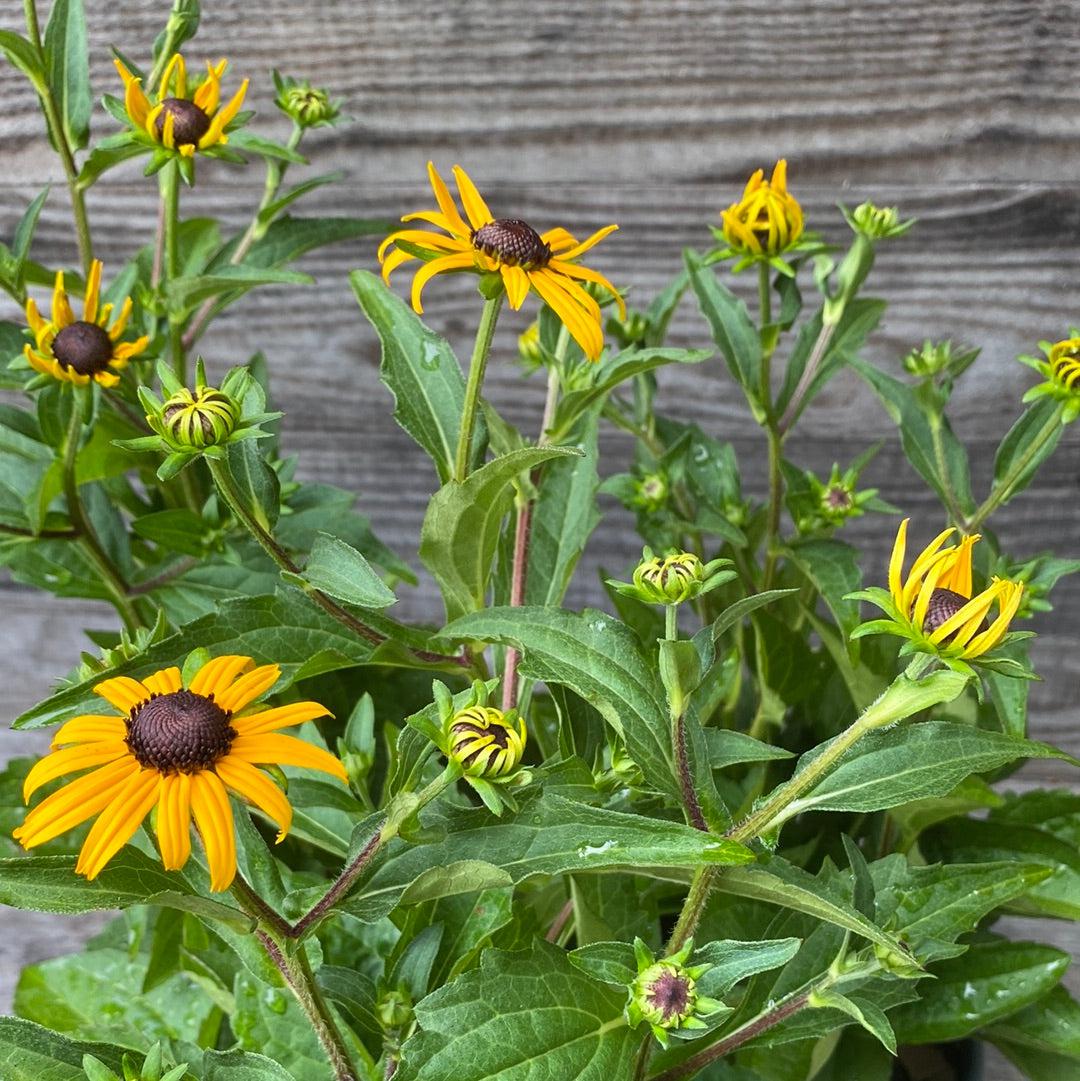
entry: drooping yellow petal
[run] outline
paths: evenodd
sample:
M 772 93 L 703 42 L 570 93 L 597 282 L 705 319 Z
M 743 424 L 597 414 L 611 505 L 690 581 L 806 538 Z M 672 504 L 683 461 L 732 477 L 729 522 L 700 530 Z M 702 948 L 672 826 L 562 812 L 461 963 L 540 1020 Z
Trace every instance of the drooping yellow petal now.
M 233 716 L 231 723 L 236 732 L 241 735 L 255 735 L 276 731 L 282 728 L 291 727 L 319 718 L 332 715 L 323 705 L 313 701 L 304 701 L 261 711 L 247 716 Z
M 23 786 L 23 797 L 26 802 L 43 785 L 59 777 L 94 766 L 104 765 L 130 754 L 126 745 L 121 739 L 76 745 L 50 752 L 33 766 L 25 778 Z
M 424 250 L 435 252 L 471 251 L 472 249 L 456 238 L 419 230 L 401 230 L 387 236 L 381 243 L 377 252 L 377 257 L 382 261 L 387 248 L 391 245 L 403 241 L 411 245 Z
M 452 170 L 465 211 L 473 230 L 478 230 L 495 219 L 471 179 L 462 167 L 455 165 Z
M 249 671 L 254 667 L 254 661 L 249 657 L 238 655 L 221 655 L 210 660 L 202 666 L 192 679 L 189 688 L 193 693 L 208 696 L 212 694 L 216 696 L 228 688 L 241 673 Z
M 348 780 L 342 762 L 328 752 L 294 737 L 275 733 L 255 735 L 238 735 L 230 747 L 230 756 L 255 765 L 289 765 L 318 770 L 331 774 L 343 781 Z
M 424 264 L 416 273 L 413 279 L 411 293 L 411 303 L 414 310 L 419 314 L 423 314 L 422 293 L 424 287 L 430 279 L 440 273 L 449 271 L 462 270 L 473 266 L 475 256 L 470 252 L 463 252 L 440 257 Z
M 157 771 L 141 769 L 126 780 L 113 800 L 100 814 L 87 836 L 76 864 L 76 872 L 93 881 L 112 857 L 130 840 L 158 799 L 162 777 Z
M 382 262 L 382 269 L 381 273 L 384 282 L 389 284 L 389 279 L 392 271 L 402 264 L 416 257 L 402 249 L 395 249 L 388 254 Z
M 600 285 L 613 296 L 620 313 L 621 318 L 626 319 L 626 307 L 624 299 L 609 280 L 598 272 L 589 268 L 565 262 L 561 259 L 551 259 L 548 264 L 548 269 L 574 279 L 589 281 Z
M 598 360 L 603 349 L 603 336 L 598 320 L 591 317 L 568 287 L 573 284 L 544 269 L 529 273 L 530 280 L 539 295 L 554 311 L 580 346 L 588 359 L 592 361 Z M 587 296 L 578 286 L 576 292 Z
M 84 300 L 83 321 L 96 324 L 97 320 L 101 280 L 103 265 L 99 259 L 93 259 L 87 279 Z
M 212 890 L 223 891 L 231 885 L 236 873 L 236 849 L 233 816 L 227 793 L 220 779 L 212 772 L 206 771 L 191 775 L 191 808 L 205 849 Z
M 161 142 L 161 136 L 157 130 L 157 121 L 164 111 L 164 106 L 160 104 L 149 109 L 144 126 L 144 128 L 151 138 Z
M 504 265 L 500 269 L 501 276 L 505 287 L 508 303 L 512 309 L 518 310 L 530 292 L 530 281 L 526 272 L 517 266 Z
M 51 322 L 58 328 L 62 329 L 75 321 L 74 313 L 71 308 L 65 288 L 63 271 L 58 271 L 55 278 L 52 302 L 52 315 Z
M 191 816 L 191 775 L 180 773 L 165 775 L 162 780 L 157 816 L 157 834 L 164 868 L 170 871 L 182 869 L 190 856 L 191 848 L 190 832 Z
M 133 708 L 149 699 L 151 693 L 144 684 L 139 681 L 127 676 L 120 676 L 111 678 L 95 685 L 94 692 L 119 710 L 123 714 L 129 713 Z
M 230 686 L 215 695 L 215 700 L 220 707 L 229 712 L 237 712 L 258 698 L 277 682 L 281 674 L 280 666 L 274 664 L 258 666 L 239 678 Z
M 165 111 L 160 138 L 163 145 L 170 149 L 175 149 L 175 114 L 171 111 Z
M 47 797 L 27 814 L 22 824 L 13 831 L 13 835 L 23 847 L 28 849 L 44 843 L 80 825 L 99 812 L 115 798 L 118 785 L 140 768 L 134 758 L 127 757 L 103 766 L 70 782 Z
M 971 640 L 961 656 L 966 659 L 973 659 L 980 656 L 998 644 L 1004 636 L 1021 603 L 1024 587 L 1022 582 L 1008 582 L 1011 590 L 1002 596 L 1001 607 L 998 616 L 988 630 Z
M 225 784 L 265 813 L 278 827 L 277 844 L 283 840 L 291 827 L 292 808 L 285 794 L 267 775 L 246 761 L 228 755 L 215 765 L 216 772 Z
M 105 740 L 122 740 L 126 735 L 126 725 L 123 719 L 115 716 L 95 715 L 83 715 L 68 721 L 61 725 L 53 735 L 51 746 L 55 749 L 63 745 L 97 742 Z
M 906 548 L 906 541 L 907 529 L 911 518 L 904 518 L 900 524 L 895 538 L 889 565 L 888 578 L 890 593 L 894 603 L 902 609 L 904 601 L 902 586 L 902 576 L 903 564 Z
M 181 676 L 180 669 L 176 667 L 171 667 L 166 669 L 158 671 L 142 680 L 143 685 L 153 694 L 162 695 L 173 693 L 181 688 Z
M 460 237 L 467 239 L 471 236 L 471 229 L 462 218 L 456 204 L 451 196 L 448 188 L 431 161 L 427 164 L 429 181 L 441 212 L 451 224 L 451 231 Z

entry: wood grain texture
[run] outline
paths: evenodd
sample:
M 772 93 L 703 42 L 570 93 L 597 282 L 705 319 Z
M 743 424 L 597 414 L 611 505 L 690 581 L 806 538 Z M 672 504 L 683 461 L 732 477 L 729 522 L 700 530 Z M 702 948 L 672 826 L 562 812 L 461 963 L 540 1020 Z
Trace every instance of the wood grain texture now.
M 834 201 L 895 203 L 921 223 L 910 236 L 883 247 L 869 289 L 892 305 L 865 355 L 894 373 L 904 352 L 925 337 L 962 339 L 985 349 L 954 398 L 954 425 L 971 450 L 976 493 L 986 492 L 994 449 L 1033 377 L 1013 358 L 1076 321 L 1080 280 L 1080 188 L 1074 180 L 1080 87 L 1054 60 L 1080 46 L 1080 0 L 867 0 L 613 0 L 585 5 L 578 0 L 448 0 L 436 7 L 411 0 L 322 0 L 318 3 L 210 1 L 192 57 L 230 55 L 233 76 L 256 75 L 251 97 L 261 132 L 284 135 L 265 73 L 271 66 L 315 77 L 343 99 L 354 123 L 310 138 L 313 171 L 344 170 L 348 179 L 307 203 L 303 212 L 392 218 L 430 203 L 422 170 L 427 159 L 466 165 L 497 212 L 583 232 L 615 220 L 622 228 L 595 252 L 595 264 L 643 303 L 679 269 L 682 247 L 709 245 L 707 230 L 751 169 L 785 154 L 811 226 L 839 243 L 846 235 Z M 266 290 L 246 298 L 216 324 L 201 346 L 214 373 L 264 348 L 286 418 L 285 448 L 301 454 L 301 474 L 353 488 L 381 535 L 411 562 L 433 474 L 429 463 L 389 417 L 389 396 L 377 380 L 378 343 L 352 301 L 345 278 L 352 267 L 373 267 L 374 244 L 349 242 L 313 255 L 302 264 L 320 283 L 307 291 Z M 900 455 L 890 423 L 861 382 L 845 373 L 813 404 L 790 443 L 790 456 L 820 471 L 886 439 L 866 478 L 932 533 L 939 511 Z M 0 681 L 10 716 L 47 692 L 50 681 L 77 661 L 82 625 L 104 625 L 109 613 L 98 606 L 37 596 L 9 585 L 0 589 Z M 1004 547 L 1019 557 L 1047 549 L 1080 556 L 1080 430 L 1076 426 L 1029 490 L 993 520 Z M 1048 678 L 1033 689 L 1032 733 L 1080 754 L 1080 578 L 1059 586 L 1056 612 L 1038 621 L 1037 662 Z M 661 408 L 735 444 L 751 493 L 764 489 L 764 445 L 718 361 L 661 373 Z M 25 204 L 45 182 L 63 179 L 45 144 L 33 96 L 17 73 L 0 64 L 0 237 L 8 237 Z M 151 235 L 155 212 L 153 187 L 125 165 L 91 193 L 90 210 L 100 253 L 113 268 Z M 164 5 L 153 0 L 89 1 L 94 90 L 116 92 L 108 45 L 142 60 L 160 26 Z M 523 383 L 511 358 L 527 316 L 503 319 L 487 386 L 488 397 L 526 432 L 535 430 L 544 392 L 537 383 Z M 185 214 L 218 213 L 230 229 L 242 229 L 262 187 L 257 172 L 200 168 L 200 189 L 185 195 Z M 581 564 L 569 604 L 599 602 L 598 568 L 623 572 L 637 553 L 628 516 L 606 500 L 606 516 Z M 471 283 L 441 279 L 426 292 L 428 320 L 466 354 L 477 313 Z M 62 183 L 45 208 L 36 255 L 52 265 L 74 258 Z M 856 522 L 847 535 L 864 546 L 866 577 L 882 573 L 894 523 L 878 517 Z M 39 920 L 18 925 L 29 956 L 72 948 L 52 936 L 63 921 Z M 1015 784 L 1074 784 L 1068 766 L 1046 760 L 1025 768 Z M 700 345 L 708 334 L 690 301 L 672 324 L 675 345 Z M 409 618 L 438 618 L 438 598 L 427 579 L 399 605 Z M 1016 922 L 1009 932 L 1080 946 L 1074 927 Z M 602 473 L 623 469 L 631 445 L 613 434 L 604 439 Z M 0 756 L 38 751 L 40 736 L 0 736 Z M 0 28 L 21 28 L 21 3 L 0 0 Z M 995 1058 L 990 1081 L 1019 1076 Z M 112 120 L 97 111 L 95 133 L 111 131 Z

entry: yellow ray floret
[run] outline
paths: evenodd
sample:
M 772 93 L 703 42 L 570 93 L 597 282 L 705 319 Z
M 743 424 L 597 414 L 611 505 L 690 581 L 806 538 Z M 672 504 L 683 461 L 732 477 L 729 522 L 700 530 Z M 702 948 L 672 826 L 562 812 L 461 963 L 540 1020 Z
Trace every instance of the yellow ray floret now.
M 498 273 L 511 308 L 519 309 L 531 291 L 550 306 L 589 359 L 598 360 L 603 348 L 602 319 L 598 302 L 580 283 L 592 283 L 611 294 L 625 319 L 625 303 L 607 277 L 575 261 L 618 227 L 610 224 L 580 243 L 561 226 L 540 234 L 520 218 L 495 218 L 466 171 L 455 165 L 453 169 L 464 217 L 434 165 L 428 162 L 428 175 L 438 208 L 404 215 L 402 222 L 421 221 L 444 231 L 445 235 L 419 229 L 401 229 L 384 239 L 378 253 L 385 282 L 396 268 L 416 257 L 424 261 L 412 280 L 411 304 L 422 315 L 422 290 L 429 280 L 442 272 Z
M 166 668 L 141 679 L 115 677 L 96 685 L 95 692 L 118 711 L 118 715 L 86 715 L 69 720 L 55 732 L 52 751 L 33 766 L 24 783 L 25 801 L 54 779 L 80 773 L 33 808 L 13 834 L 25 848 L 35 847 L 95 818 L 79 855 L 75 871 L 93 880 L 139 828 L 148 814 L 156 812 L 155 831 L 165 870 L 180 870 L 190 857 L 192 821 L 202 840 L 213 890 L 227 890 L 236 874 L 236 843 L 230 792 L 255 806 L 277 826 L 279 843 L 291 827 L 292 809 L 285 794 L 259 766 L 291 765 L 320 770 L 346 782 L 344 765 L 327 751 L 278 730 L 329 715 L 324 707 L 310 700 L 267 709 L 258 700 L 281 678 L 278 665 L 256 665 L 251 658 L 227 654 L 205 662 L 184 687 L 179 667 Z

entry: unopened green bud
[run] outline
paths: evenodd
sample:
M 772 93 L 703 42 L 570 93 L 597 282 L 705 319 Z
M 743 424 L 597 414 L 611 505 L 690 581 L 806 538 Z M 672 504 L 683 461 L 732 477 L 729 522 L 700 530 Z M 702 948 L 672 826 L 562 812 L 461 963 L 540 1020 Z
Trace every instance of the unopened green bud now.
M 195 449 L 218 445 L 226 441 L 235 429 L 239 416 L 239 407 L 229 396 L 214 388 L 202 386 L 193 391 L 183 388 L 166 400 L 161 412 L 161 421 L 169 437 L 179 446 Z
M 879 207 L 868 201 L 859 206 L 846 217 L 853 230 L 873 240 L 892 238 L 902 235 L 910 229 L 915 222 L 915 218 L 904 222 L 900 222 L 897 207 Z
M 330 98 L 326 90 L 314 87 L 305 81 L 283 86 L 276 100 L 277 106 L 301 127 L 306 128 L 330 124 L 339 116 L 339 108 Z
M 607 328 L 622 349 L 643 345 L 650 328 L 650 322 L 647 316 L 638 311 L 630 309 L 625 319 L 610 318 L 607 323 Z
M 384 992 L 379 998 L 376 1005 L 376 1015 L 382 1028 L 389 1031 L 395 1031 L 403 1029 L 411 1023 L 413 1018 L 413 1005 L 411 997 L 406 990 L 400 988 Z
M 655 512 L 663 507 L 667 501 L 669 491 L 667 480 L 663 474 L 653 473 L 647 474 L 635 483 L 635 493 L 632 499 L 634 505 L 649 513 Z
M 699 557 L 691 553 L 681 552 L 662 557 L 645 558 L 634 571 L 633 582 L 640 592 L 651 597 L 652 603 L 678 604 L 694 596 L 694 587 L 703 582 L 704 566 Z
M 873 946 L 873 952 L 875 957 L 885 971 L 900 978 L 919 978 L 927 974 L 904 943 L 899 943 L 900 949 L 890 949 L 876 942 Z
M 451 718 L 448 728 L 448 757 L 459 763 L 467 776 L 482 777 L 491 780 L 508 776 L 518 768 L 523 757 L 527 736 L 525 721 L 512 710 L 506 713 L 494 707 L 478 704 L 457 711 Z

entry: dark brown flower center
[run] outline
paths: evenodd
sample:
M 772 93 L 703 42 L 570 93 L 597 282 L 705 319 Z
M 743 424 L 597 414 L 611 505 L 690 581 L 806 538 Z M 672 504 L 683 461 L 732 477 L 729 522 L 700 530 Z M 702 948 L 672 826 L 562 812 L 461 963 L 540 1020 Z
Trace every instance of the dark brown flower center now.
M 209 768 L 227 754 L 236 733 L 229 721 L 230 714 L 215 703 L 212 697 L 196 694 L 188 690 L 181 690 L 167 694 L 151 697 L 148 701 L 134 708 L 128 718 L 126 743 L 140 765 L 166 773 L 195 773 Z
M 471 240 L 475 248 L 507 265 L 531 269 L 545 266 L 552 257 L 551 248 L 530 225 L 522 219 L 496 219 L 471 233 Z
M 931 634 L 965 606 L 970 600 L 961 594 L 945 588 L 936 588 L 931 595 L 923 627 L 924 633 Z M 979 630 L 985 630 L 987 626 L 985 619 Z M 950 633 L 943 641 L 947 642 L 954 636 Z
M 106 369 L 113 356 L 113 346 L 108 334 L 96 324 L 84 321 L 76 321 L 61 329 L 52 342 L 52 353 L 62 366 L 83 375 L 93 375 Z
M 155 130 L 158 136 L 162 136 L 166 116 L 170 114 L 173 118 L 173 140 L 175 146 L 196 145 L 209 129 L 211 122 L 210 117 L 190 100 L 179 98 L 167 98 L 162 102 L 163 108 L 155 122 Z
M 683 977 L 673 972 L 664 972 L 654 981 L 646 996 L 650 1007 L 660 1010 L 664 1020 L 667 1021 L 685 1014 L 690 1000 L 690 989 L 688 981 Z

